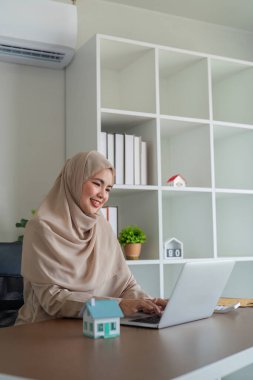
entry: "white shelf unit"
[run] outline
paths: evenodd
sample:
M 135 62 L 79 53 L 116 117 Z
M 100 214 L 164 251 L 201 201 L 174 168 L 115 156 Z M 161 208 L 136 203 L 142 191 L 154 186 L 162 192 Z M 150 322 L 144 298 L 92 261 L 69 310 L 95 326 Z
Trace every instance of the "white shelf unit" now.
M 140 135 L 148 143 L 148 186 L 115 185 L 108 204 L 119 206 L 119 230 L 127 224 L 137 224 L 145 230 L 148 238 L 142 249 L 141 261 L 127 261 L 136 278 L 146 291 L 155 296 L 169 296 L 183 262 L 194 260 L 205 260 L 233 257 L 237 263 L 225 292 L 230 296 L 253 296 L 253 280 L 250 275 L 253 265 L 253 172 L 251 168 L 253 161 L 253 63 L 235 60 L 173 48 L 102 35 L 97 35 L 80 48 L 66 72 L 66 153 L 68 158 L 79 151 L 100 150 L 100 132 Z M 165 241 L 173 237 L 177 238 L 184 243 L 184 259 L 163 260 L 163 249 Z M 166 185 L 166 179 L 179 172 L 187 180 L 186 188 L 172 188 Z

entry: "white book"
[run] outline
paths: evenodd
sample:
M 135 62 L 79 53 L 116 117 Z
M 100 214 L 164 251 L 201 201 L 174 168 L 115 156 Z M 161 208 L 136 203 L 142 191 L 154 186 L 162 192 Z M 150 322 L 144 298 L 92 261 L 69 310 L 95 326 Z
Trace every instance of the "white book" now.
M 115 156 L 114 139 L 114 135 L 110 133 L 108 133 L 107 136 L 107 158 L 110 163 L 114 166 L 115 164 Z
M 107 133 L 105 132 L 100 132 L 100 143 L 99 152 L 103 154 L 106 158 L 107 156 Z
M 140 166 L 141 162 L 141 158 L 140 154 L 141 150 L 141 137 L 137 136 L 134 136 L 134 184 L 136 185 L 140 185 L 141 183 L 141 171 Z
M 147 175 L 148 170 L 147 169 L 147 142 L 142 141 L 141 144 L 141 185 L 146 185 L 148 184 Z
M 134 136 L 132 135 L 125 134 L 124 137 L 124 147 L 125 155 L 124 159 L 125 171 L 125 178 L 124 183 L 129 185 L 133 185 L 134 183 Z
M 102 207 L 100 210 L 101 214 L 103 215 L 106 220 L 108 220 L 107 215 L 107 207 Z
M 115 183 L 118 184 L 124 184 L 124 135 L 122 134 L 116 134 L 114 135 L 115 157 Z
M 109 208 L 108 206 L 108 220 L 111 225 L 114 232 L 117 237 L 118 235 L 118 207 L 114 206 L 110 206 Z

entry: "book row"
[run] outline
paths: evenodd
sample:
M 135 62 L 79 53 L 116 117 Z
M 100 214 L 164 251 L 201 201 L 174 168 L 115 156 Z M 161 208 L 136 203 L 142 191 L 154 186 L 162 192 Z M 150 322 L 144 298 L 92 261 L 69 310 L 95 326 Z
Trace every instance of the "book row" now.
M 148 185 L 148 165 L 147 161 L 148 157 L 147 150 L 147 142 L 142 140 L 141 136 L 134 136 L 136 135 L 101 132 L 101 151 L 114 166 L 115 168 L 115 184 L 138 185 Z

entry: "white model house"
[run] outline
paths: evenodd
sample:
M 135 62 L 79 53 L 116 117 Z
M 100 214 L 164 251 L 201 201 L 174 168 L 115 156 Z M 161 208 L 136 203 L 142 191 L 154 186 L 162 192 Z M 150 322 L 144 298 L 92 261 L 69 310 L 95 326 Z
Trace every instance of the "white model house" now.
M 172 238 L 165 242 L 164 257 L 166 259 L 171 259 L 175 258 L 175 259 L 179 258 L 183 258 L 183 243 L 177 239 L 176 238 Z
M 110 338 L 115 337 L 120 335 L 120 317 L 123 317 L 123 314 L 116 300 L 96 300 L 93 298 L 89 301 L 85 303 L 83 314 L 83 334 L 90 337 L 95 338 Z
M 169 178 L 166 182 L 169 186 L 178 187 L 185 187 L 186 185 L 186 180 L 179 174 L 177 174 Z

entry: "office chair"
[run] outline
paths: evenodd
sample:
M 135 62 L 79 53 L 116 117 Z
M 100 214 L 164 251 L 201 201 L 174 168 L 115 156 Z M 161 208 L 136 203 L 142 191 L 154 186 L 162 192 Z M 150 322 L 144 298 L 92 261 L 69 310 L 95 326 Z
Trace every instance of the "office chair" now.
M 19 308 L 23 305 L 23 279 L 21 275 L 21 264 L 22 248 L 22 244 L 19 242 L 4 243 L 0 242 L 0 328 L 10 326 L 14 324 L 18 313 Z

